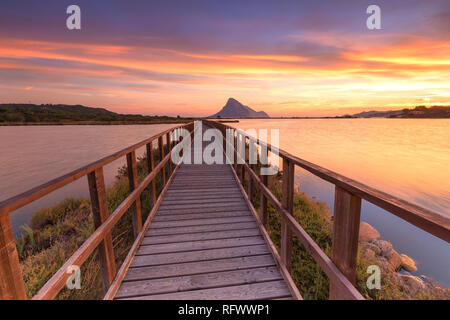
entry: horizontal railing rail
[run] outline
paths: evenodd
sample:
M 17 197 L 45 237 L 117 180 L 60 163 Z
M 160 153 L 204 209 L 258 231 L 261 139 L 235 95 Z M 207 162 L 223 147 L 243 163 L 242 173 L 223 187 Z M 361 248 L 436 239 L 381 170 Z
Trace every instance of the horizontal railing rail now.
M 243 186 L 246 173 L 247 172 L 248 197 L 251 199 L 253 183 L 259 188 L 261 196 L 260 200 L 261 221 L 264 226 L 267 221 L 267 199 L 282 217 L 280 254 L 282 264 L 289 271 L 291 267 L 292 255 L 292 233 L 296 236 L 330 280 L 330 299 L 362 299 L 361 294 L 355 289 L 356 277 L 356 267 L 359 231 L 361 206 L 362 199 L 372 203 L 383 209 L 450 243 L 450 218 L 413 204 L 309 162 L 294 156 L 265 142 L 260 141 L 242 131 L 216 121 L 204 120 L 208 125 L 218 129 L 222 132 L 223 137 L 226 137 L 226 130 L 234 130 L 235 134 L 233 147 L 234 155 L 233 167 Z M 325 254 L 295 219 L 292 215 L 293 211 L 294 175 L 296 165 L 335 185 L 335 199 L 332 250 L 331 259 Z M 268 181 L 266 176 L 259 177 L 245 158 L 240 157 L 236 149 L 238 135 L 243 135 L 246 151 L 251 143 L 261 146 L 261 152 L 274 152 L 283 160 L 282 191 L 282 199 L 281 204 L 271 192 L 267 185 Z M 242 164 L 238 163 L 237 159 L 241 159 Z M 228 143 L 225 138 L 223 142 Z
M 148 186 L 153 206 L 145 224 L 150 223 L 167 187 L 165 170 L 167 166 L 170 182 L 175 171 L 172 166 L 171 154 L 174 143 L 173 137 L 177 139 L 182 136 L 180 129 L 185 128 L 193 135 L 193 122 L 171 128 L 111 155 L 46 183 L 0 203 L 0 299 L 27 299 L 26 292 L 9 216 L 10 212 L 40 198 L 82 177 L 87 176 L 90 194 L 95 230 L 64 264 L 46 283 L 32 299 L 53 299 L 65 285 L 71 274 L 67 272 L 71 266 L 80 267 L 97 247 L 104 291 L 107 292 L 117 277 L 111 234 L 112 229 L 127 211 L 131 209 L 133 229 L 135 240 L 141 235 L 142 227 L 140 196 Z M 122 156 L 126 156 L 130 189 L 130 193 L 111 214 L 109 214 L 106 199 L 106 191 L 103 174 L 103 167 Z M 148 174 L 141 183 L 138 184 L 136 154 L 136 150 L 146 145 Z M 153 143 L 157 139 L 160 155 L 160 162 L 155 166 Z M 161 192 L 157 200 L 155 179 L 161 173 Z M 167 144 L 162 141 L 165 135 Z

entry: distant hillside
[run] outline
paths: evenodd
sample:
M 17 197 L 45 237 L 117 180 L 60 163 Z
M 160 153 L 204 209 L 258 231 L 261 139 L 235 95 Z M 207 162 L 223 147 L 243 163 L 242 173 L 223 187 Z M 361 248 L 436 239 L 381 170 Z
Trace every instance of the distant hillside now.
M 0 125 L 15 124 L 71 124 L 84 123 L 95 124 L 122 123 L 126 124 L 133 123 L 150 123 L 173 122 L 179 122 L 186 121 L 186 119 L 177 118 L 165 116 L 148 116 L 132 114 L 118 114 L 102 108 L 93 108 L 80 105 L 60 105 L 44 104 L 40 105 L 28 104 L 0 104 Z
M 269 118 L 269 115 L 263 111 L 256 111 L 247 106 L 242 104 L 238 101 L 232 98 L 229 98 L 225 106 L 217 113 L 208 118 Z
M 355 114 L 350 117 L 359 118 L 372 118 L 376 117 L 391 118 L 450 118 L 450 106 L 433 106 L 428 108 L 424 106 L 418 106 L 413 109 L 409 109 L 386 111 L 368 111 Z

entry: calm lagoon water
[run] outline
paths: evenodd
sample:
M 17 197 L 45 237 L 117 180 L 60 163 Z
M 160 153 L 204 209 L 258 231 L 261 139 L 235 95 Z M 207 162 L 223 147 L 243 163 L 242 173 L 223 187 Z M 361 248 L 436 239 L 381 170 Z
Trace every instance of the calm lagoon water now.
M 359 119 L 275 120 L 242 120 L 231 125 L 243 129 L 280 129 L 280 147 L 294 155 L 369 185 L 445 215 L 450 215 L 450 120 L 418 119 Z M 115 152 L 173 126 L 166 125 L 109 126 L 52 126 L 0 127 L 0 201 L 8 198 Z M 450 247 L 448 243 L 426 233 L 404 221 L 369 203 L 363 202 L 361 220 L 370 223 L 381 233 L 382 238 L 391 241 L 398 252 L 407 254 L 417 262 L 419 270 L 416 274 L 431 276 L 445 286 L 450 286 Z M 11 218 L 15 234 L 22 232 L 20 226 L 27 224 L 34 211 L 68 197 L 88 197 L 87 179 L 83 178 L 55 192 L 12 213 Z M 334 190 L 332 185 L 297 167 L 296 178 L 301 191 L 326 203 L 333 209 Z M 116 161 L 104 168 L 107 186 L 113 181 L 119 167 L 125 164 L 125 158 Z M 140 148 L 138 155 L 144 154 L 144 148 Z
M 91 126 L 87 125 L 73 126 L 22 126 L 0 127 L 0 200 L 4 200 L 95 161 L 152 136 L 175 125 L 172 124 L 161 124 L 159 125 L 119 125 Z M 68 197 L 89 197 L 87 178 L 84 177 L 54 192 L 15 211 L 10 215 L 14 233 L 18 234 L 23 232 L 21 226 L 27 224 L 33 213 L 39 209 L 53 204 Z M 117 173 L 117 169 L 126 164 L 125 156 L 104 167 L 105 182 L 107 186 L 111 185 Z M 137 151 L 137 157 L 145 153 L 145 146 Z
M 443 215 L 450 216 L 450 119 L 292 119 L 274 120 L 241 120 L 237 123 L 230 123 L 235 127 L 242 129 L 279 129 L 280 147 L 288 152 L 301 158 L 416 204 L 433 210 Z M 419 270 L 414 274 L 431 276 L 443 285 L 450 286 L 450 245 L 446 242 L 426 233 L 405 221 L 363 200 L 361 220 L 369 223 L 379 231 L 383 239 L 391 241 L 398 252 L 407 254 L 416 261 Z M 310 196 L 327 203 L 332 211 L 334 204 L 334 185 L 320 179 L 297 166 L 295 180 L 299 184 L 300 190 Z

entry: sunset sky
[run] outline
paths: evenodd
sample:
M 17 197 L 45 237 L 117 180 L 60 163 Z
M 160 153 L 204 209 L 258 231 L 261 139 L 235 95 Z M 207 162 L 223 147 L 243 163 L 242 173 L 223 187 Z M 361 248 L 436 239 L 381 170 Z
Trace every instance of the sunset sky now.
M 379 110 L 401 108 L 408 106 L 450 104 L 450 0 L 382 0 L 248 1 L 190 1 L 142 1 L 80 0 L 28 1 L 16 0 L 0 2 L 0 103 L 46 103 L 81 104 L 93 107 L 103 107 L 115 112 L 168 115 L 205 116 L 216 113 L 230 96 L 257 110 L 264 110 L 272 116 L 333 116 L 373 109 Z M 382 11 L 382 30 L 368 30 L 366 26 L 366 8 L 371 4 L 378 4 Z M 81 7 L 82 29 L 71 31 L 66 28 L 66 7 L 74 3 Z

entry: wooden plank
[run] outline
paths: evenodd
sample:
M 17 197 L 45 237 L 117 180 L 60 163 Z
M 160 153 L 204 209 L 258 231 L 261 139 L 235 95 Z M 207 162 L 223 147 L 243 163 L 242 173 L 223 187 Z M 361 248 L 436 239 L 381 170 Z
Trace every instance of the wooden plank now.
M 169 197 L 165 197 L 165 199 L 164 203 L 169 204 L 179 204 L 189 202 L 196 203 L 200 203 L 204 201 L 217 202 L 220 200 L 226 199 L 226 201 L 231 200 L 229 201 L 234 201 L 243 200 L 242 196 L 237 194 L 235 195 L 216 195 L 210 196 L 206 195 L 200 195 L 196 197 L 175 197 L 173 196 Z
M 260 219 L 250 200 L 246 194 L 242 185 L 239 185 L 239 188 L 250 210 L 254 217 L 262 236 L 266 242 L 269 250 L 273 257 L 279 269 L 281 274 L 285 281 L 289 291 L 292 297 L 297 300 L 303 300 L 303 299 L 290 274 L 285 265 L 283 264 L 276 248 Z M 261 189 L 264 189 L 259 191 L 269 194 L 275 198 L 268 190 L 268 189 L 261 181 L 257 176 L 255 172 L 249 170 L 249 175 L 250 173 L 252 179 L 254 179 Z M 237 178 L 237 173 L 233 170 L 233 175 Z M 281 205 L 278 207 L 282 208 Z M 245 167 L 247 164 L 244 164 Z
M 152 225 L 153 228 L 158 228 L 181 227 L 185 227 L 198 225 L 219 224 L 225 223 L 246 222 L 254 222 L 254 218 L 245 216 L 243 217 L 229 217 L 225 218 L 205 219 L 195 219 L 183 221 L 174 221 L 154 222 Z
M 223 211 L 225 209 L 223 208 L 234 207 L 242 207 L 244 203 L 243 204 L 242 198 L 241 200 L 235 201 L 226 201 L 228 202 L 223 201 L 216 203 L 212 203 L 203 201 L 203 203 L 189 202 L 188 203 L 179 205 L 180 204 L 167 204 L 163 203 L 161 206 L 161 211 L 170 210 L 174 210 L 174 211 L 178 210 L 189 209 L 204 209 L 209 208 L 218 209 L 222 208 Z
M 104 181 L 103 168 L 100 168 L 88 174 L 88 181 L 94 224 L 95 229 L 99 228 L 106 220 L 109 217 L 108 206 L 106 198 L 106 190 Z M 100 264 L 100 268 L 102 275 L 102 281 L 104 293 L 108 292 L 109 287 L 113 281 L 116 274 L 116 267 L 111 232 L 108 232 L 98 247 L 98 256 Z
M 158 217 L 175 216 L 182 218 L 192 214 L 196 214 L 200 216 L 200 218 L 217 217 L 221 215 L 225 217 L 240 215 L 244 215 L 246 212 L 249 213 L 248 208 L 233 207 L 227 209 L 223 208 L 222 210 L 215 210 L 215 208 L 211 209 L 210 208 L 199 210 L 195 210 L 195 208 L 184 210 L 176 209 L 178 210 L 166 210 L 159 212 Z
M 179 276 L 224 271 L 237 270 L 260 267 L 266 267 L 275 266 L 275 262 L 270 254 L 261 255 L 224 259 L 189 262 L 174 264 L 162 265 L 146 267 L 130 268 L 124 280 L 125 281 L 167 278 L 175 276 Z
M 248 207 L 244 205 L 240 204 L 239 205 L 235 205 L 228 207 L 220 206 L 222 207 L 206 207 L 197 209 L 193 208 L 175 209 L 173 209 L 166 207 L 163 209 L 161 209 L 161 214 L 168 212 L 168 213 L 173 214 L 184 214 L 191 213 L 194 211 L 198 213 L 207 213 L 222 212 L 243 211 L 248 209 Z
M 165 278 L 127 282 L 124 282 L 117 293 L 116 298 L 134 297 L 139 296 L 178 292 L 230 286 L 279 280 L 283 279 L 276 267 L 263 267 L 261 268 L 256 268 L 241 270 L 226 271 L 202 274 L 173 277 L 169 279 Z M 191 292 L 187 292 L 186 295 L 190 296 Z
M 265 282 L 259 283 L 249 284 L 219 288 L 196 290 L 185 292 L 174 293 L 128 298 L 123 299 L 138 300 L 150 300 L 148 299 L 157 300 L 263 300 L 283 297 L 290 294 L 283 280 L 278 280 L 276 281 Z
M 233 211 L 231 212 L 226 212 L 204 213 L 182 214 L 169 214 L 169 212 L 164 214 L 159 214 L 153 221 L 178 221 L 182 220 L 203 219 L 219 218 L 228 217 L 251 216 L 250 211 Z
M 166 198 L 169 199 L 198 199 L 212 197 L 210 198 L 223 197 L 232 197 L 234 196 L 241 197 L 240 193 L 236 191 L 236 188 L 231 188 L 228 190 L 219 190 L 221 191 L 215 190 L 207 190 L 199 192 L 192 191 L 188 190 L 187 192 L 181 192 L 171 191 L 167 193 Z
M 9 213 L 0 211 L 0 223 L 0 300 L 23 300 L 27 299 L 24 283 L 22 276 L 22 271 L 12 230 Z
M 223 189 L 233 188 L 237 187 L 235 183 L 221 183 L 220 181 L 212 182 L 208 182 L 206 181 L 202 183 L 195 183 L 177 184 L 173 185 L 172 190 L 186 189 L 191 190 L 196 190 L 194 191 L 205 189 L 211 189 L 219 191 Z
M 339 269 L 354 286 L 356 283 L 356 269 L 359 231 L 361 207 L 361 198 L 351 194 L 336 186 L 335 194 L 333 227 L 332 260 Z M 345 299 L 345 297 L 334 283 L 330 280 L 330 299 L 337 300 Z
M 152 228 L 146 232 L 146 236 L 162 235 L 185 234 L 195 233 L 200 232 L 207 232 L 214 231 L 214 232 L 231 230 L 252 228 L 256 227 L 256 223 L 253 221 L 249 222 L 245 222 L 231 223 L 204 225 L 192 226 L 184 226 L 168 228 Z
M 193 241 L 208 240 L 221 239 L 236 238 L 254 236 L 260 235 L 258 229 L 254 228 L 255 229 L 232 230 L 213 232 L 209 232 L 185 234 L 157 236 L 149 236 L 144 239 L 143 245 L 156 244 L 162 244 L 184 242 Z
M 222 239 L 212 240 L 196 241 L 181 243 L 154 244 L 150 245 L 142 245 L 137 252 L 136 255 L 143 255 L 174 252 L 192 251 L 212 249 L 219 248 L 226 248 L 242 246 L 256 245 L 265 243 L 263 239 L 259 235 L 257 236 L 237 238 Z
M 233 258 L 238 257 L 261 255 L 269 253 L 266 244 L 262 245 L 258 245 L 242 247 L 238 247 L 214 249 L 187 252 L 181 252 L 162 254 L 136 256 L 132 262 L 131 267 L 138 267 L 170 264 L 190 262 Z

